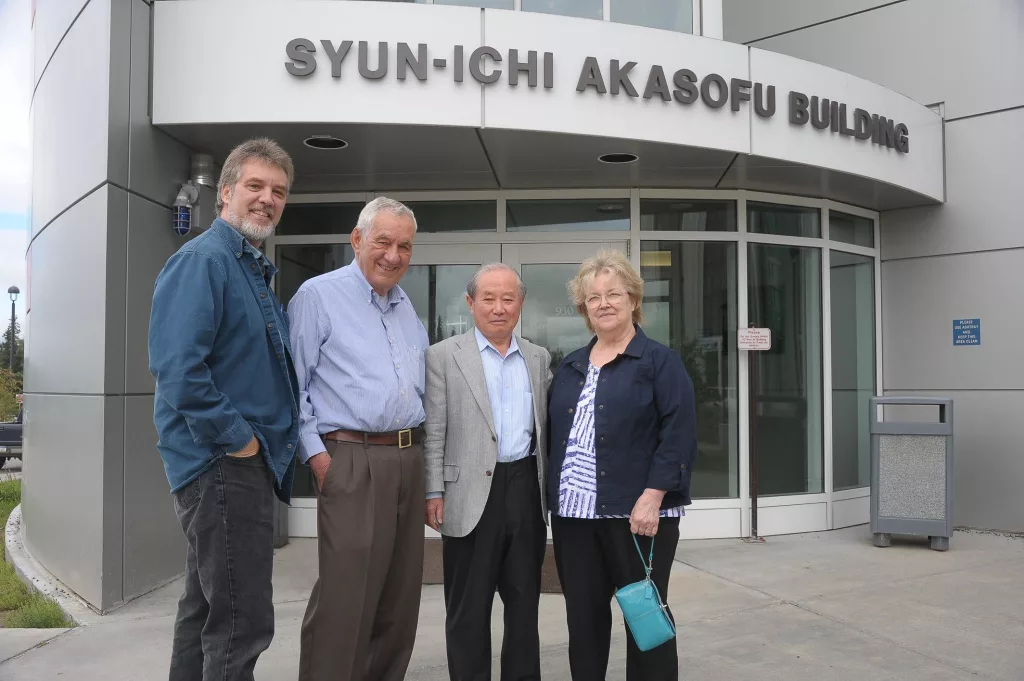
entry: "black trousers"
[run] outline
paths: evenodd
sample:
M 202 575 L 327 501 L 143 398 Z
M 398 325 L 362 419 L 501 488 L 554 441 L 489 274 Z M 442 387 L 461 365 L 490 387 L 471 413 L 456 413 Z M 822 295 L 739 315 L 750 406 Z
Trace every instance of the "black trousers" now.
M 474 530 L 464 537 L 443 537 L 443 559 L 447 652 L 450 678 L 454 681 L 488 681 L 491 677 L 491 612 L 495 590 L 504 604 L 504 632 L 501 656 L 501 681 L 534 681 L 540 679 L 539 606 L 541 572 L 546 542 L 546 529 L 542 513 L 535 456 L 514 462 L 496 464 L 489 496 L 481 518 Z
M 573 681 L 603 681 L 606 677 L 609 655 L 614 591 L 628 584 L 645 578 L 645 572 L 631 534 L 628 519 L 572 519 L 552 515 L 553 548 L 566 606 L 569 637 L 569 661 Z M 627 627 L 627 681 L 676 681 L 678 677 L 676 639 L 646 652 L 639 650 Z M 652 578 L 663 600 L 667 603 L 670 572 L 679 537 L 679 518 L 661 518 L 655 539 Z M 651 538 L 637 537 L 646 560 L 650 548 Z
M 173 639 L 169 677 L 170 681 L 252 681 L 258 657 L 271 644 L 275 623 L 272 596 L 274 487 L 273 478 L 261 454 L 241 459 L 223 456 L 196 480 L 174 494 L 174 507 L 187 541 L 186 569 L 184 591 L 179 601 Z

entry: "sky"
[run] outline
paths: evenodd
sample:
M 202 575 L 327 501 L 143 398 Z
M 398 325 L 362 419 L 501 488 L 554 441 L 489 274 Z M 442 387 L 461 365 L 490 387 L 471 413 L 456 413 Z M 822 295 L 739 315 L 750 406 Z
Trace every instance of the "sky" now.
M 28 245 L 31 162 L 29 139 L 29 109 L 32 83 L 31 70 L 31 36 L 30 13 L 31 0 L 0 0 L 0 115 L 0 327 L 5 328 L 10 311 L 7 290 L 12 284 L 18 286 L 22 292 L 15 308 L 22 323 L 27 286 L 25 252 Z

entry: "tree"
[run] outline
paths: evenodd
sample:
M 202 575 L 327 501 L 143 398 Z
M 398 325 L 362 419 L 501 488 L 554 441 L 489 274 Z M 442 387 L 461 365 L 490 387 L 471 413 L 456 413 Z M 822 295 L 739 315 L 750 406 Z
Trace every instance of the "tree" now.
M 22 383 L 20 377 L 11 372 L 8 369 L 4 368 L 0 370 L 0 422 L 5 422 L 12 421 L 17 415 L 19 408 L 17 401 L 16 396 L 22 392 Z
M 5 326 L 0 343 L 0 367 L 12 369 L 14 374 L 22 374 L 24 369 L 24 339 L 20 337 L 20 325 L 15 318 L 14 329 L 15 342 L 14 363 L 13 367 L 8 366 L 10 359 L 10 346 L 11 328 L 9 320 Z

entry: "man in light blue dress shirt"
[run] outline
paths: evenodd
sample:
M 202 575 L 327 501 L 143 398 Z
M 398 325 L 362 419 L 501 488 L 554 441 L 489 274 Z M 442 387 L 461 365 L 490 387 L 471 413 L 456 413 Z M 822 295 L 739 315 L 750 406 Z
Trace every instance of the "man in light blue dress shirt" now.
M 409 299 L 397 284 L 408 269 L 416 227 L 414 213 L 397 201 L 381 197 L 365 205 L 351 237 L 356 259 L 352 264 L 304 282 L 289 304 L 295 372 L 299 382 L 300 458 L 313 470 L 318 496 L 319 577 L 312 592 L 301 628 L 299 681 L 399 681 L 404 678 L 414 644 L 422 583 L 423 531 L 420 524 L 424 491 L 422 437 L 425 351 L 429 338 Z
M 501 596 L 504 607 L 504 632 L 501 659 L 502 681 L 526 681 L 540 678 L 538 618 L 541 572 L 546 542 L 544 494 L 546 398 L 551 379 L 549 352 L 514 334 L 526 292 L 515 270 L 498 262 L 479 269 L 467 288 L 467 301 L 476 326 L 471 332 L 442 341 L 427 350 L 426 434 L 425 451 L 426 487 L 426 524 L 442 533 L 448 667 L 451 680 L 490 679 L 491 657 L 490 616 L 495 591 Z

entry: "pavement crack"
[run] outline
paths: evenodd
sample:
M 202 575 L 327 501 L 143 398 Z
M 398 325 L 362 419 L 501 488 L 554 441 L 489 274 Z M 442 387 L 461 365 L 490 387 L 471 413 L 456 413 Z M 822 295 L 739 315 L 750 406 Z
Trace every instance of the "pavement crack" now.
M 37 649 L 48 645 L 76 631 L 77 627 L 72 627 L 40 642 L 27 649 L 0 661 L 0 668 L 9 662 L 20 658 Z

